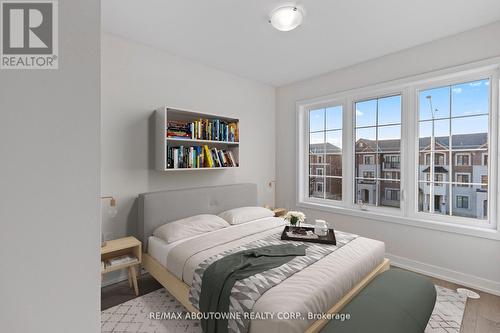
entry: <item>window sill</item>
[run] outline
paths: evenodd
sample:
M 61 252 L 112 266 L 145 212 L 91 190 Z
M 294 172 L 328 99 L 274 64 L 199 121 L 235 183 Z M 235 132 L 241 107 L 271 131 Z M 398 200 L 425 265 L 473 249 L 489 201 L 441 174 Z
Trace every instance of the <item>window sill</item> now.
M 415 227 L 441 231 L 494 240 L 500 240 L 500 234 L 498 230 L 494 228 L 484 228 L 459 224 L 453 225 L 448 223 L 426 220 L 423 219 L 396 215 L 378 211 L 371 211 L 345 207 L 327 205 L 319 203 L 305 202 L 298 202 L 296 206 L 303 208 L 308 208 L 332 213 L 358 217 L 368 219 L 385 222 L 394 223 Z

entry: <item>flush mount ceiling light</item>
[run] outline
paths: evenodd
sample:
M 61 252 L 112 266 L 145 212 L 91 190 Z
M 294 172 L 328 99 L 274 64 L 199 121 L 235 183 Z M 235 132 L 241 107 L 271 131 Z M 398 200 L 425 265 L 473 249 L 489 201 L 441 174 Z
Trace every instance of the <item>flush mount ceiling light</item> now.
M 296 28 L 301 25 L 304 16 L 303 12 L 300 8 L 293 6 L 284 6 L 278 8 L 271 12 L 269 21 L 273 27 L 280 31 L 290 31 Z

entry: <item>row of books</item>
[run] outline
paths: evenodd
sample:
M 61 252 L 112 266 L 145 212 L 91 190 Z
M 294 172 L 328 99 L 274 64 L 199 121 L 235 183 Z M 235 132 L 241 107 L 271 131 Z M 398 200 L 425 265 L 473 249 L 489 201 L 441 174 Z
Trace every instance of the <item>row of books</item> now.
M 217 119 L 202 119 L 191 122 L 183 121 L 173 121 L 171 120 L 167 121 L 167 137 L 178 138 L 186 138 L 204 140 L 235 142 L 239 142 L 239 131 L 237 122 L 230 122 L 230 123 Z
M 238 165 L 231 151 L 226 151 L 215 148 L 210 148 L 206 145 L 202 146 L 197 146 L 185 147 L 187 146 L 171 147 L 167 147 L 167 168 L 171 169 L 180 168 L 205 168 L 228 167 L 237 167 Z

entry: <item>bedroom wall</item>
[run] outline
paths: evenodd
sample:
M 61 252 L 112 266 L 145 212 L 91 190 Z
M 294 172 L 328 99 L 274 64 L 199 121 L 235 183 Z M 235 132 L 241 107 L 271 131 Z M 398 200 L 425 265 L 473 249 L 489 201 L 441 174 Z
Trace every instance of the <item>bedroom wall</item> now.
M 102 42 L 102 194 L 116 196 L 118 201 L 118 215 L 111 221 L 103 214 L 104 231 L 109 239 L 135 233 L 137 218 L 137 207 L 135 199 L 139 193 L 161 190 L 246 182 L 257 183 L 259 204 L 273 204 L 274 190 L 267 188 L 266 183 L 275 178 L 275 88 L 228 74 L 172 55 L 166 52 L 109 34 L 103 34 Z M 175 173 L 163 173 L 153 170 L 153 147 L 149 137 L 152 133 L 151 117 L 155 108 L 165 105 L 240 118 L 241 127 L 240 168 L 236 170 L 202 171 Z M 106 277 L 105 284 L 122 277 L 110 274 Z
M 277 89 L 277 111 L 276 122 L 281 125 L 276 128 L 276 158 L 280 165 L 277 169 L 276 201 L 278 206 L 292 208 L 296 207 L 296 129 L 296 101 L 361 87 L 476 61 L 500 55 L 500 44 L 497 39 L 500 34 L 500 21 L 496 23 L 353 66 L 283 87 Z M 393 261 L 399 265 L 464 283 L 500 294 L 500 265 L 494 263 L 500 262 L 500 241 L 491 240 L 373 220 L 352 217 L 328 213 L 310 209 L 301 209 L 312 219 L 321 217 L 333 222 L 337 228 L 385 241 L 387 251 Z
M 42 333 L 92 333 L 100 331 L 100 276 L 99 253 L 100 218 L 99 200 L 100 136 L 99 100 L 100 34 L 100 0 L 82 1 L 59 1 L 59 70 L 0 70 L 0 228 L 0 331 L 11 333 L 37 332 Z

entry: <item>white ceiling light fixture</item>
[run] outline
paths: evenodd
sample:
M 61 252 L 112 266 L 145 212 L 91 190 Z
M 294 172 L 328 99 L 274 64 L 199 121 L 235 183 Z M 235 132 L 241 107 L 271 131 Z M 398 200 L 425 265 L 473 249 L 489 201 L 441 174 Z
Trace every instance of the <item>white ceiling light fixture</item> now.
M 280 31 L 290 31 L 296 28 L 302 24 L 304 16 L 303 10 L 295 6 L 289 6 L 280 7 L 271 12 L 269 21 L 273 27 Z

